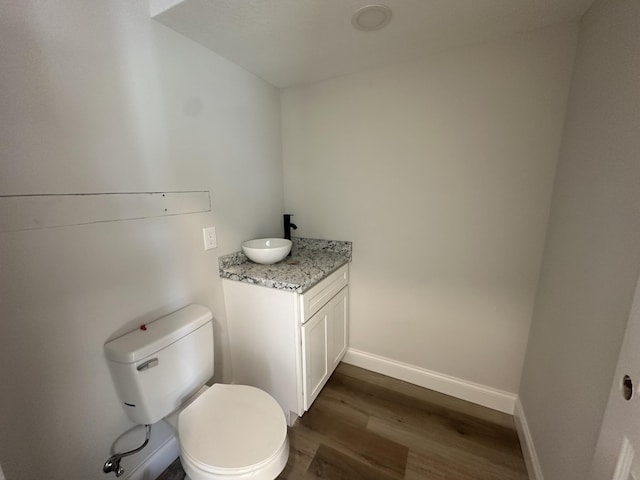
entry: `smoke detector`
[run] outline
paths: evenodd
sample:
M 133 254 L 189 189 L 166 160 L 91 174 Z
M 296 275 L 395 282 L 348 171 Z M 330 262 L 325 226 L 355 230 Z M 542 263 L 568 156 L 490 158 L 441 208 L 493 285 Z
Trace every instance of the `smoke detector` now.
M 372 31 L 381 29 L 390 22 L 392 14 L 391 9 L 385 5 L 378 4 L 374 5 L 369 5 L 362 7 L 355 12 L 352 17 L 351 22 L 356 29 L 364 31 Z

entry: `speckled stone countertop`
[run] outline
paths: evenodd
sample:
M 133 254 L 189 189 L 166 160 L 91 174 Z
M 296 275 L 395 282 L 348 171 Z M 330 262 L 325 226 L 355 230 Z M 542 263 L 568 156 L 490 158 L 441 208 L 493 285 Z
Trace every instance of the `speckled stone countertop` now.
M 218 258 L 220 277 L 232 280 L 283 290 L 302 293 L 316 284 L 343 265 L 351 261 L 352 251 L 352 242 L 300 238 L 293 238 L 292 256 L 278 263 L 270 265 L 263 265 L 252 262 L 241 252 L 232 253 Z

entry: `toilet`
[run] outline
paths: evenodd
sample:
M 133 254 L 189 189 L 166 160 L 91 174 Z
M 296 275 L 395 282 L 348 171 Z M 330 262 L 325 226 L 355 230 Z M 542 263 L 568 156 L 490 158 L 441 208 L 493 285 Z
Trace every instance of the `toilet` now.
M 269 394 L 255 387 L 244 385 L 215 384 L 209 388 L 206 384 L 214 372 L 212 312 L 202 305 L 193 304 L 106 343 L 104 349 L 115 386 L 125 412 L 134 423 L 145 425 L 155 423 L 163 419 L 175 428 L 180 445 L 180 460 L 190 480 L 236 479 L 273 480 L 282 472 L 288 460 L 289 448 L 285 415 L 280 406 Z

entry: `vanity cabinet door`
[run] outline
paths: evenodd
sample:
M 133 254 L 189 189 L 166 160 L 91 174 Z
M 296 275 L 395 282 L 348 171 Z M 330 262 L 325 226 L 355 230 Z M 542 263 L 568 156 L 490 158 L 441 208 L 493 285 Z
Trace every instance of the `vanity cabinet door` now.
M 348 339 L 348 286 L 344 288 L 319 310 L 302 327 L 303 375 L 303 386 L 304 408 L 306 412 L 309 408 L 332 373 L 346 352 Z
M 329 335 L 328 331 L 329 327 L 328 323 L 329 305 L 324 306 L 307 322 L 302 327 L 303 372 L 303 390 L 304 410 L 308 410 L 311 405 L 324 385 L 330 374 L 329 370 L 328 341 Z
M 328 344 L 329 366 L 329 374 L 331 374 L 346 353 L 348 342 L 348 287 L 344 287 L 329 303 L 328 332 L 329 346 Z

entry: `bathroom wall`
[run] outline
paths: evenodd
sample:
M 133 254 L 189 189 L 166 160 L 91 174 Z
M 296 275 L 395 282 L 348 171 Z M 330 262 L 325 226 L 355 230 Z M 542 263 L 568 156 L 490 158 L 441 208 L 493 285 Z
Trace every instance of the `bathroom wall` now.
M 640 38 L 640 2 L 633 0 L 599 1 L 582 20 L 575 68 L 542 270 L 521 386 L 519 393 L 545 480 L 581 480 L 587 478 L 605 406 L 607 401 L 640 267 L 640 160 L 640 98 L 638 93 Z
M 1 2 L 0 13 L 0 195 L 63 193 L 210 190 L 213 210 L 208 213 L 6 233 L 0 235 L 0 463 L 8 480 L 105 479 L 101 469 L 117 436 L 131 427 L 117 400 L 103 355 L 103 343 L 109 338 L 193 301 L 212 307 L 215 316 L 217 379 L 232 376 L 226 357 L 227 342 L 222 288 L 217 272 L 217 256 L 238 250 L 241 240 L 280 233 L 283 207 L 279 97 L 275 89 L 251 74 L 150 20 L 145 0 L 111 0 L 103 2 L 67 0 L 54 2 Z M 218 249 L 204 252 L 202 226 L 217 226 Z
M 353 241 L 350 347 L 363 352 L 510 393 L 517 392 L 524 357 L 541 257 L 578 29 L 573 23 L 440 54 L 418 61 L 284 90 L 281 94 L 285 205 L 299 227 L 296 235 Z

